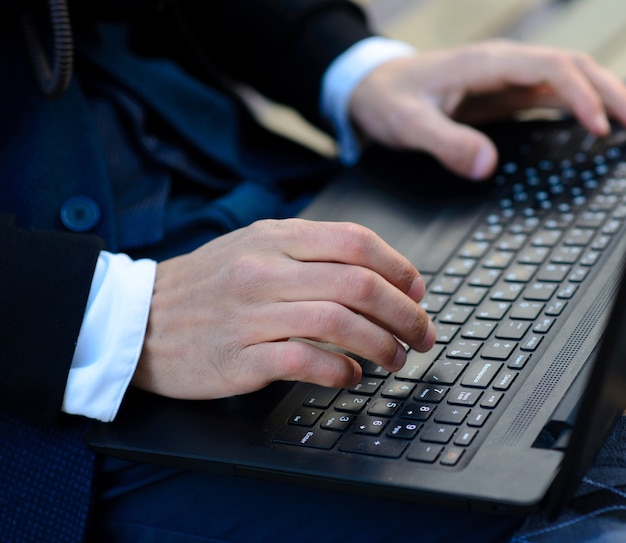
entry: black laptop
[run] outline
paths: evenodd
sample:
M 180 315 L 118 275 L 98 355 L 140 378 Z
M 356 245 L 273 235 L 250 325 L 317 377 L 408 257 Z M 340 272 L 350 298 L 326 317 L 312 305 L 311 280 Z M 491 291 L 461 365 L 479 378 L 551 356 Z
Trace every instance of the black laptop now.
M 99 425 L 88 440 L 100 452 L 129 459 L 246 476 L 272 478 L 493 512 L 528 513 L 543 509 L 556 513 L 567 501 L 626 405 L 626 284 L 621 280 L 626 244 L 626 131 L 615 126 L 610 138 L 596 139 L 571 120 L 504 123 L 486 128 L 498 144 L 502 159 L 498 172 L 484 185 L 455 178 L 425 155 L 370 149 L 361 164 L 340 174 L 302 215 L 313 220 L 355 221 L 367 225 L 409 258 L 428 280 L 423 304 L 437 326 L 438 342 L 428 354 L 409 351 L 406 366 L 395 375 L 362 358 L 363 380 L 351 389 L 336 390 L 302 383 L 276 383 L 257 393 L 218 401 L 179 401 L 131 390 L 114 422 Z

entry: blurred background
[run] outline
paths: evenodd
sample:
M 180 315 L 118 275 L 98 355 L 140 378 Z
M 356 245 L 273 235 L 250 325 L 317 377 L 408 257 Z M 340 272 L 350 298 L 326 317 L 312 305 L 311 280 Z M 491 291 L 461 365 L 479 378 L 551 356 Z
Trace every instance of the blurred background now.
M 495 37 L 507 37 L 525 42 L 573 48 L 590 53 L 603 65 L 626 79 L 626 0 L 354 0 L 367 9 L 376 29 L 384 35 L 406 41 L 423 50 L 448 46 Z M 250 96 L 251 100 L 260 117 L 271 127 L 296 139 L 325 154 L 332 154 L 336 151 L 333 142 L 326 136 L 309 126 L 290 110 L 266 103 L 260 97 Z

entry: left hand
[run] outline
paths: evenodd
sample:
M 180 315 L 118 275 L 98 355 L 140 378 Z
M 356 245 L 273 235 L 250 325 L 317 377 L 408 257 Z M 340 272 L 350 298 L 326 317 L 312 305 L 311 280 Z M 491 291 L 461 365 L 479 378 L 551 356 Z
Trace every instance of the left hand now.
M 599 136 L 607 135 L 610 130 L 607 115 L 626 125 L 626 87 L 617 77 L 584 53 L 522 44 L 506 40 L 496 40 L 446 49 L 420 52 L 410 57 L 394 59 L 378 67 L 357 86 L 350 102 L 350 112 L 357 127 L 368 137 L 393 148 L 422 150 L 431 153 L 445 166 L 457 174 L 474 179 L 483 179 L 493 172 L 498 159 L 496 148 L 486 135 L 467 124 L 507 118 L 522 110 L 534 107 L 554 107 L 571 111 L 589 131 Z

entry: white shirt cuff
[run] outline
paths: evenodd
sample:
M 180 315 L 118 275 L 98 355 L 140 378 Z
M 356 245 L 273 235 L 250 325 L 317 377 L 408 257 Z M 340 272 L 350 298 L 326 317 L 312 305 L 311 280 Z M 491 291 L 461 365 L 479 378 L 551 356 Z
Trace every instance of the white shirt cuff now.
M 350 122 L 348 107 L 350 99 L 355 88 L 369 73 L 382 64 L 394 58 L 409 56 L 415 54 L 416 49 L 406 43 L 377 36 L 373 36 L 356 43 L 334 60 L 327 69 L 322 80 L 320 111 L 323 116 L 330 121 L 335 131 L 340 161 L 347 165 L 354 164 L 360 158 L 361 148 Z
M 107 422 L 114 419 L 136 368 L 142 349 L 147 323 L 156 271 L 156 262 L 146 259 L 134 261 L 125 254 L 113 254 L 103 251 L 98 259 L 90 291 L 86 310 L 67 382 L 62 408 L 65 413 L 85 416 Z

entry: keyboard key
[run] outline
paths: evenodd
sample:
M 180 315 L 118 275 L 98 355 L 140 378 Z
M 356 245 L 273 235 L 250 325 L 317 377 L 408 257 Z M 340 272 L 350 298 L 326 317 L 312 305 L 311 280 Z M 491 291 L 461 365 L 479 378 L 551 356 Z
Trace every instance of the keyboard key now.
M 554 263 L 561 264 L 573 264 L 577 262 L 581 255 L 583 250 L 581 247 L 571 246 L 559 246 L 550 256 L 550 261 Z
M 541 229 L 533 235 L 531 243 L 532 247 L 551 247 L 555 246 L 558 242 L 562 234 L 559 230 Z
M 449 344 L 454 338 L 460 328 L 461 327 L 457 325 L 447 324 L 436 322 L 434 324 L 436 331 L 436 340 L 438 344 Z
M 445 425 L 430 425 L 423 428 L 420 434 L 420 440 L 424 442 L 447 444 L 451 440 L 456 430 L 457 427 Z
M 434 361 L 439 358 L 445 347 L 441 345 L 436 345 L 426 353 L 422 353 L 412 350 L 407 353 L 407 359 L 404 366 L 395 375 L 396 379 L 416 382 L 420 380 L 431 366 Z
M 343 412 L 358 413 L 363 410 L 367 402 L 368 398 L 364 396 L 360 396 L 349 394 L 345 394 L 337 400 L 334 406 L 335 410 Z
M 525 339 L 520 345 L 520 349 L 524 351 L 534 351 L 538 348 L 540 344 L 544 337 L 540 335 L 532 335 Z
M 414 399 L 418 401 L 437 403 L 441 402 L 449 390 L 449 387 L 431 385 L 425 384 L 419 384 L 416 389 L 414 396 Z
M 484 287 L 478 287 L 466 286 L 459 290 L 457 294 L 454 298 L 454 303 L 461 305 L 468 305 L 475 306 L 481 303 L 484 298 L 488 293 L 488 289 Z
M 522 283 L 526 283 L 530 281 L 537 270 L 537 266 L 525 264 L 514 264 L 508 268 L 504 274 L 505 281 L 511 282 Z
M 487 388 L 498 372 L 502 368 L 503 364 L 499 362 L 481 361 L 474 361 L 467 370 L 461 382 L 462 386 L 466 386 L 480 388 Z
M 436 404 L 416 403 L 410 403 L 405 406 L 399 418 L 408 419 L 414 421 L 426 421 L 436 409 Z
M 478 259 L 485 255 L 491 244 L 484 241 L 470 241 L 463 246 L 459 252 L 459 256 L 463 258 L 467 258 Z
M 347 452 L 391 458 L 399 458 L 408 446 L 408 441 L 396 439 L 391 439 L 379 436 L 367 436 L 355 434 L 347 434 L 341 441 L 339 445 L 339 450 L 343 452 Z
M 481 353 L 481 357 L 484 359 L 496 360 L 500 360 L 504 361 L 508 359 L 517 345 L 516 342 L 508 340 L 499 340 L 497 339 L 486 343 Z
M 486 423 L 491 413 L 490 411 L 478 410 L 474 409 L 470 414 L 466 422 L 468 426 L 480 428 Z
M 436 294 L 445 294 L 450 295 L 454 294 L 462 283 L 462 279 L 458 277 L 446 276 L 441 277 L 429 286 L 429 292 Z
M 413 422 L 400 422 L 400 423 L 392 425 L 389 428 L 386 435 L 393 438 L 402 439 L 413 439 L 416 435 L 420 428 L 420 424 L 417 424 Z
M 457 387 L 450 394 L 447 400 L 448 404 L 454 405 L 473 406 L 477 403 L 483 393 L 481 390 L 463 388 Z
M 574 283 L 582 283 L 587 276 L 589 272 L 589 268 L 578 267 L 569 275 L 568 280 Z
M 354 394 L 360 394 L 369 396 L 373 396 L 378 390 L 383 382 L 383 379 L 374 379 L 368 376 L 364 376 L 359 383 L 350 389 L 350 392 Z
M 511 319 L 526 320 L 532 321 L 536 320 L 545 306 L 545 303 L 524 301 L 525 302 L 520 302 L 514 305 L 509 316 Z
M 478 350 L 482 346 L 482 342 L 467 340 L 458 340 L 449 345 L 446 354 L 446 358 L 463 359 L 469 360 L 473 358 Z
M 447 295 L 427 293 L 421 301 L 420 304 L 424 310 L 431 314 L 436 314 L 440 312 L 449 300 L 449 296 Z
M 539 265 L 543 263 L 547 257 L 550 252 L 549 248 L 545 247 L 528 247 L 523 250 L 519 253 L 517 258 L 517 262 L 523 264 Z
M 459 406 L 447 405 L 438 409 L 435 415 L 434 421 L 439 423 L 457 425 L 461 425 L 467 416 L 469 415 L 470 409 L 466 407 Z
M 563 241 L 566 246 L 573 246 L 586 247 L 591 241 L 591 240 L 595 235 L 595 230 L 579 228 L 574 228 L 569 232 L 567 233 Z
M 536 280 L 544 282 L 557 282 L 559 283 L 563 281 L 571 269 L 571 265 L 550 263 L 543 266 L 539 271 L 536 276 Z
M 496 245 L 496 249 L 503 251 L 517 251 L 521 249 L 527 239 L 527 236 L 521 233 L 509 233 L 503 235 L 498 241 Z
M 548 316 L 559 316 L 565 308 L 567 304 L 567 301 L 556 300 L 547 306 L 545 313 Z
M 496 269 L 480 269 L 470 276 L 468 280 L 468 284 L 474 286 L 492 287 L 496 283 L 500 276 L 502 272 Z
M 514 369 L 522 369 L 526 364 L 530 358 L 528 354 L 522 353 L 518 353 L 508 362 L 507 367 Z
M 379 377 L 383 378 L 388 376 L 390 372 L 386 370 L 382 367 L 369 360 L 367 360 L 362 363 L 362 372 L 364 376 Z
M 545 334 L 550 330 L 556 319 L 550 317 L 546 317 L 539 320 L 533 328 L 533 332 Z
M 458 446 L 462 446 L 466 447 L 470 445 L 478 433 L 478 430 L 474 428 L 468 428 L 464 429 L 458 433 L 453 443 Z
M 468 362 L 460 360 L 440 360 L 435 363 L 427 373 L 424 379 L 428 382 L 446 385 L 450 385 L 454 383 L 465 369 L 468 363 Z
M 319 386 L 315 386 L 310 391 L 307 397 L 303 403 L 303 405 L 311 407 L 317 407 L 323 409 L 327 409 L 338 395 L 338 390 L 331 388 Z
M 434 463 L 442 452 L 444 447 L 439 445 L 417 442 L 411 446 L 407 454 L 407 459 L 413 461 L 427 463 Z
M 546 302 L 550 299 L 558 287 L 558 285 L 549 283 L 542 283 L 536 282 L 528 286 L 523 295 L 524 299 L 534 301 L 542 301 Z
M 314 409 L 300 408 L 289 418 L 288 424 L 294 425 L 305 426 L 309 427 L 314 425 L 320 417 L 323 411 Z
M 483 340 L 488 339 L 492 332 L 496 327 L 495 323 L 487 321 L 480 321 L 476 320 L 466 324 L 466 325 L 461 334 L 462 337 L 468 339 Z
M 519 373 L 507 370 L 504 370 L 497 376 L 493 383 L 493 390 L 504 391 L 508 390 L 513 383 Z
M 381 395 L 386 398 L 391 398 L 400 400 L 409 397 L 415 387 L 415 385 L 409 382 L 398 381 L 394 381 L 385 385 L 382 390 Z
M 438 318 L 438 322 L 448 324 L 454 324 L 461 325 L 465 323 L 469 318 L 473 312 L 473 308 L 464 306 L 452 305 L 454 306 L 449 306 L 442 312 L 440 314 Z
M 334 432 L 327 432 L 320 430 L 308 429 L 292 426 L 281 430 L 273 437 L 273 442 L 322 449 L 331 449 L 335 444 L 341 434 Z
M 394 415 L 400 406 L 400 402 L 392 400 L 382 399 L 375 400 L 368 408 L 367 413 L 371 415 L 377 415 L 386 417 L 390 417 Z
M 320 428 L 322 429 L 334 431 L 338 432 L 342 432 L 346 430 L 350 425 L 353 421 L 355 417 L 353 415 L 332 413 L 334 414 L 328 414 L 321 419 Z
M 501 320 L 504 316 L 510 307 L 510 303 L 504 302 L 489 301 L 484 303 L 476 309 L 475 314 L 476 318 L 486 320 Z
M 523 284 L 502 281 L 492 288 L 490 298 L 491 300 L 512 302 L 516 300 L 519 296 L 524 288 Z
M 503 392 L 495 392 L 491 391 L 487 393 L 482 399 L 480 405 L 481 407 L 489 409 L 494 409 L 499 403 L 503 396 Z
M 474 259 L 464 258 L 457 258 L 448 264 L 445 269 L 445 274 L 448 276 L 465 277 L 472 271 L 476 264 L 476 262 Z
M 465 448 L 456 447 L 452 447 L 446 450 L 440 461 L 441 465 L 454 466 L 458 463 L 465 452 Z
M 507 320 L 499 325 L 496 332 L 496 336 L 498 339 L 521 340 L 532 324 L 528 322 Z
M 487 256 L 483 262 L 483 267 L 489 269 L 506 269 L 513 260 L 516 254 L 511 252 L 494 250 Z
M 365 415 L 360 415 L 353 426 L 353 432 L 355 433 L 369 435 L 380 435 L 386 426 L 388 421 L 384 419 Z

